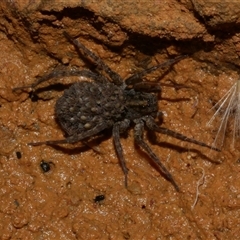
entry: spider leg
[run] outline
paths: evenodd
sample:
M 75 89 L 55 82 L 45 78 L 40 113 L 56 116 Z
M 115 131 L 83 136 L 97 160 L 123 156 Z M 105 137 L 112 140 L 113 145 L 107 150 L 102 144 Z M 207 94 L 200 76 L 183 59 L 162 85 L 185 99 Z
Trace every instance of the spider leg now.
M 161 92 L 161 88 L 162 86 L 175 88 L 175 90 L 178 90 L 182 88 L 190 88 L 181 84 L 173 84 L 161 83 L 161 84 L 158 82 L 142 81 L 133 85 L 134 90 L 138 91 L 147 92 Z
M 95 54 L 87 48 L 81 43 L 77 40 L 72 38 L 68 33 L 64 31 L 63 33 L 65 37 L 79 49 L 81 49 L 84 53 L 86 55 L 101 69 L 109 76 L 116 85 L 121 85 L 123 82 L 122 77 L 121 79 L 120 75 L 113 71 L 112 71 L 110 67 L 106 64 Z
M 197 145 L 198 145 L 212 149 L 216 151 L 220 151 L 219 149 L 212 146 L 210 146 L 204 143 L 205 142 L 198 141 L 192 138 L 190 138 L 186 136 L 176 132 L 168 129 L 166 128 L 160 127 L 157 125 L 152 117 L 148 117 L 145 119 L 147 127 L 151 130 L 154 131 L 167 135 L 171 136 L 177 139 L 181 139 L 180 140 L 196 144 Z
M 159 92 L 161 91 L 161 87 L 159 82 L 151 82 L 147 81 L 144 81 L 134 84 L 134 90 L 144 92 Z
M 118 157 L 120 161 L 121 166 L 124 173 L 125 179 L 125 186 L 126 188 L 128 184 L 127 181 L 128 168 L 126 166 L 125 159 L 123 155 L 123 151 L 122 146 L 120 140 L 120 133 L 124 132 L 129 126 L 130 122 L 129 120 L 124 120 L 124 121 L 114 124 L 113 129 L 113 133 L 112 131 L 113 136 L 113 140 L 114 144 Z
M 94 151 L 96 153 L 101 154 L 103 153 L 94 146 L 87 141 L 83 141 L 82 139 L 83 144 Z
M 108 123 L 102 123 L 98 125 L 97 125 L 93 128 L 87 131 L 82 132 L 82 133 L 70 136 L 64 139 L 56 140 L 51 140 L 40 142 L 34 142 L 28 143 L 28 145 L 37 146 L 46 144 L 47 145 L 54 145 L 68 143 L 73 144 L 95 135 L 102 131 L 103 130 L 109 127 Z
M 182 55 L 172 59 L 168 60 L 163 63 L 157 65 L 149 68 L 133 75 L 126 79 L 125 82 L 128 85 L 134 85 L 138 83 L 143 81 L 142 79 L 145 75 L 154 71 L 160 68 L 164 68 L 164 67 L 172 65 L 187 57 L 189 55 Z
M 65 69 L 55 69 L 54 71 L 46 75 L 41 77 L 36 81 L 33 83 L 29 85 L 13 88 L 13 91 L 22 90 L 22 89 L 31 88 L 33 89 L 40 84 L 49 80 L 53 78 L 63 77 L 74 76 L 81 76 L 89 78 L 91 78 L 96 81 L 101 82 L 108 82 L 108 81 L 105 77 L 100 75 L 96 73 L 94 73 L 88 70 L 81 70 L 71 69 L 73 70 Z
M 145 150 L 145 151 L 152 160 L 156 163 L 160 170 L 162 172 L 166 179 L 170 181 L 178 192 L 179 190 L 179 188 L 177 184 L 170 173 L 166 168 L 161 162 L 154 152 L 152 150 L 146 143 L 143 139 L 143 136 L 144 124 L 143 120 L 139 120 L 134 122 L 136 123 L 136 124 L 134 128 L 134 137 L 137 144 Z

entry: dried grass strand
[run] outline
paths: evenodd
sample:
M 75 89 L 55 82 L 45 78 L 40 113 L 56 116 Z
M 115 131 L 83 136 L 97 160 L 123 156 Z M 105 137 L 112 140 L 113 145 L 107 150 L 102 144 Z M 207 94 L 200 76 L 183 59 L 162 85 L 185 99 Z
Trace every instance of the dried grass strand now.
M 214 120 L 216 120 L 218 115 L 221 115 L 220 122 L 216 136 L 214 141 L 212 145 L 214 147 L 222 148 L 226 134 L 227 128 L 227 126 L 230 122 L 230 118 L 231 116 L 234 120 L 233 125 L 233 147 L 236 139 L 240 137 L 240 78 L 239 80 L 235 82 L 232 86 L 224 95 L 211 109 L 216 109 L 216 111 L 207 124 L 207 126 L 209 126 L 213 124 Z
M 197 168 L 202 170 L 202 174 L 201 178 L 197 181 L 196 191 L 196 195 L 195 200 L 192 206 L 191 207 L 192 211 L 193 210 L 197 203 L 199 196 L 199 187 L 204 184 L 205 172 L 203 168 L 199 167 L 200 168 Z

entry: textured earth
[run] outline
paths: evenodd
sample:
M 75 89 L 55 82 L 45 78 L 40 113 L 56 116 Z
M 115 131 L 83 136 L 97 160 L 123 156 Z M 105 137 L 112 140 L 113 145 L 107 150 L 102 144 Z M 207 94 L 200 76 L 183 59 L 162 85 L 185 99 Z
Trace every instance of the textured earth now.
M 71 83 L 83 80 L 78 77 L 65 77 L 52 80 L 44 84 L 33 94 L 30 89 L 13 93 L 12 88 L 32 84 L 36 78 L 52 71 L 56 66 L 63 65 L 83 69 L 94 69 L 93 65 L 82 56 L 78 55 L 75 48 L 63 37 L 63 30 L 78 39 L 98 55 L 115 71 L 125 78 L 136 72 L 183 54 L 189 56 L 172 67 L 157 71 L 147 77 L 146 80 L 158 80 L 162 83 L 162 93 L 159 97 L 159 108 L 163 113 L 164 119 L 162 126 L 211 145 L 220 126 L 223 109 L 212 125 L 206 125 L 216 110 L 213 106 L 239 78 L 240 60 L 240 1 L 210 1 L 201 0 L 137 1 L 133 4 L 128 1 L 80 1 L 6 0 L 0 2 L 0 137 L 0 239 L 70 239 L 170 239 L 239 239 L 240 231 L 240 143 L 238 138 L 233 145 L 233 116 L 229 120 L 221 152 L 217 152 L 159 134 L 155 138 L 150 134 L 145 134 L 145 139 L 167 167 L 180 187 L 180 193 L 164 178 L 146 155 L 134 143 L 132 129 L 121 139 L 129 173 L 129 185 L 127 190 L 124 186 L 124 177 L 113 145 L 110 131 L 105 134 L 100 141 L 93 140 L 88 147 L 82 143 L 52 147 L 48 146 L 28 146 L 29 142 L 64 138 L 64 133 L 55 119 L 54 108 L 56 100 Z

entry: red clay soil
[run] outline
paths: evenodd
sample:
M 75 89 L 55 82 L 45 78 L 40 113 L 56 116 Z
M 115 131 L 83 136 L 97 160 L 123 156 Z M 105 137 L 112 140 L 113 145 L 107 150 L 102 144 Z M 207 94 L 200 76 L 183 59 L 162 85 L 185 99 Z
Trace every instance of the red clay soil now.
M 54 116 L 54 107 L 57 99 L 71 83 L 83 80 L 78 77 L 64 77 L 52 80 L 42 85 L 33 93 L 30 88 L 23 91 L 13 92 L 13 88 L 31 84 L 39 77 L 52 71 L 56 66 L 63 65 L 80 69 L 87 68 L 94 69 L 93 65 L 83 57 L 79 57 L 75 49 L 63 35 L 63 30 L 80 41 L 104 60 L 110 67 L 124 78 L 144 69 L 179 55 L 188 54 L 187 58 L 167 69 L 157 71 L 145 79 L 150 81 L 156 79 L 173 87 L 162 86 L 162 94 L 159 98 L 159 108 L 163 113 L 164 118 L 162 126 L 211 145 L 219 128 L 220 114 L 217 118 L 217 122 L 207 127 L 207 123 L 216 110 L 211 108 L 239 78 L 240 56 L 240 1 L 210 1 L 199 0 L 139 1 L 99 1 L 48 1 L 16 0 L 0 2 L 0 137 L 0 239 L 70 239 L 170 239 L 240 239 L 240 144 L 238 139 L 232 144 L 233 125 L 231 118 L 227 128 L 224 144 L 220 152 L 172 138 L 158 133 L 154 142 L 153 135 L 145 134 L 144 138 L 171 173 L 180 188 L 180 193 L 165 179 L 147 156 L 134 143 L 133 129 L 129 130 L 127 137 L 121 138 L 129 174 L 129 187 L 124 187 L 124 176 L 112 142 L 111 131 L 100 141 L 94 140 L 89 148 L 82 144 L 55 146 L 29 146 L 29 142 L 41 141 L 64 138 L 64 134 Z

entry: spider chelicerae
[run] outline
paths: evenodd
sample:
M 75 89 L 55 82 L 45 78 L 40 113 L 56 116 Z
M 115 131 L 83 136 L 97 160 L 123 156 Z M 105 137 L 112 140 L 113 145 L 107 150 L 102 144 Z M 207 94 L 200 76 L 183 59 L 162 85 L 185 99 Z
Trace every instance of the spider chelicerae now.
M 37 81 L 30 85 L 14 88 L 14 91 L 21 89 L 30 88 L 34 89 L 41 83 L 53 78 L 68 76 L 80 76 L 86 78 L 86 80 L 77 82 L 72 84 L 57 101 L 55 107 L 55 114 L 57 119 L 63 130 L 67 133 L 67 137 L 63 139 L 29 143 L 29 145 L 37 146 L 43 144 L 52 145 L 68 143 L 72 144 L 80 141 L 84 141 L 99 134 L 106 129 L 112 129 L 113 143 L 123 171 L 125 176 L 125 185 L 127 188 L 127 181 L 128 169 L 126 165 L 122 147 L 120 141 L 120 134 L 124 133 L 130 127 L 130 123 L 134 123 L 134 140 L 147 154 L 150 158 L 158 167 L 160 171 L 173 185 L 178 192 L 180 189 L 170 173 L 157 156 L 143 139 L 144 127 L 151 131 L 157 132 L 168 135 L 181 140 L 216 150 L 219 150 L 204 143 L 185 136 L 181 134 L 160 126 L 155 121 L 156 118 L 162 118 L 162 114 L 158 109 L 158 94 L 161 90 L 159 83 L 144 81 L 143 77 L 147 74 L 164 67 L 172 65 L 187 56 L 182 55 L 147 69 L 133 75 L 124 80 L 96 55 L 77 40 L 72 38 L 68 33 L 64 32 L 65 37 L 84 55 L 96 64 L 98 68 L 105 74 L 103 76 L 99 71 L 81 70 L 56 70 L 38 79 Z

